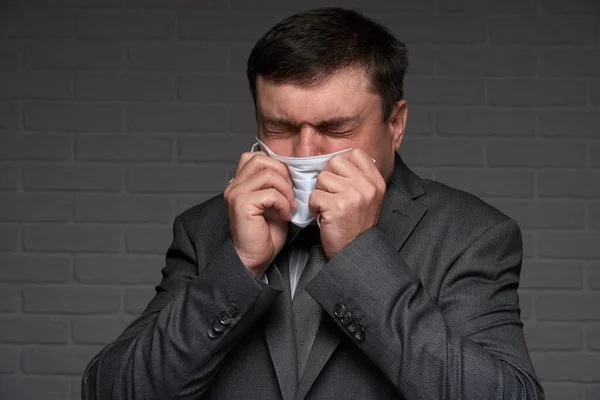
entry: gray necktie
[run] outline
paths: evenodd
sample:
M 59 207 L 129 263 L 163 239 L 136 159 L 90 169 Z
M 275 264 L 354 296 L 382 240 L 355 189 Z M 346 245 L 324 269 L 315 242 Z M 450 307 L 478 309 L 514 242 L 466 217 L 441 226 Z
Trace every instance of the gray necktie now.
M 314 278 L 326 263 L 326 259 L 317 236 L 317 242 L 309 248 L 309 255 L 305 266 L 303 270 L 295 291 L 293 301 L 296 344 L 298 367 L 298 380 L 302 377 L 310 351 L 317 333 L 321 318 L 321 307 L 305 290 L 306 285 Z M 318 229 L 315 234 L 319 234 Z

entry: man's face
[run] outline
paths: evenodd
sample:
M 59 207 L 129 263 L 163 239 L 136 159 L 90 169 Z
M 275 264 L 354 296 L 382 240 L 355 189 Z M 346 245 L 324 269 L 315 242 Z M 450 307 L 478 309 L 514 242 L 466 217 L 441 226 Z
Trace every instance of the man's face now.
M 288 84 L 276 84 L 266 80 L 259 76 L 257 80 L 257 118 L 259 139 L 278 155 L 296 157 L 307 157 L 330 153 L 349 148 L 361 148 L 376 160 L 376 164 L 386 181 L 390 178 L 394 164 L 394 153 L 400 145 L 404 130 L 406 115 L 406 102 L 399 101 L 387 122 L 382 121 L 381 98 L 369 90 L 369 81 L 365 71 L 358 69 L 339 71 L 317 85 L 303 86 Z

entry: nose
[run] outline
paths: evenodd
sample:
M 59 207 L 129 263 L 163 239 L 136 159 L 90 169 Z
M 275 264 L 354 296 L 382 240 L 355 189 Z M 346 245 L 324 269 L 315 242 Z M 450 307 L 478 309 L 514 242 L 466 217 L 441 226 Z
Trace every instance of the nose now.
M 321 151 L 319 141 L 320 139 L 318 133 L 313 127 L 309 126 L 303 126 L 297 136 L 293 151 L 295 157 L 308 157 L 320 155 Z

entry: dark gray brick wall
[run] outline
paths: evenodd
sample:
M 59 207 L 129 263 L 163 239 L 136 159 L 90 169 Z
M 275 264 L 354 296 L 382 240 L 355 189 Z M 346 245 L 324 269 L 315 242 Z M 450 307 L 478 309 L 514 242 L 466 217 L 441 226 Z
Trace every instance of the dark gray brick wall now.
M 159 281 L 175 215 L 222 190 L 231 175 L 239 154 L 251 146 L 255 130 L 252 104 L 244 74 L 246 59 L 255 40 L 282 16 L 324 4 L 320 1 L 232 0 L 4 0 L 0 6 L 0 399 L 79 399 L 80 375 L 86 363 L 101 346 L 115 338 L 145 307 Z M 405 89 L 410 108 L 406 139 L 400 153 L 417 172 L 479 195 L 517 220 L 523 230 L 524 256 L 520 295 L 525 334 L 536 367 L 550 400 L 594 400 L 600 398 L 600 3 L 596 0 L 340 0 L 327 3 L 359 8 L 384 23 L 411 48 L 412 61 Z

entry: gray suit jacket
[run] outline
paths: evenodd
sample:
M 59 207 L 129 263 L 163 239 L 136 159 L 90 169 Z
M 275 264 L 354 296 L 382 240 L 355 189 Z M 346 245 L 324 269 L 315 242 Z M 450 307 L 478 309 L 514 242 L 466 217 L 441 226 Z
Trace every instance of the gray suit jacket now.
M 534 373 L 522 332 L 517 292 L 522 256 L 521 234 L 517 224 L 499 211 L 468 194 L 414 175 L 397 155 L 394 174 L 388 185 L 379 224 L 362 234 L 328 262 L 306 289 L 324 309 L 322 321 L 302 381 L 297 381 L 289 286 L 282 278 L 278 264 L 285 259 L 286 247 L 267 271 L 268 285 L 253 277 L 239 260 L 228 234 L 227 212 L 221 195 L 183 213 L 174 221 L 174 240 L 167 253 L 162 279 L 144 313 L 89 362 L 82 380 L 82 399 L 336 399 L 487 399 L 543 399 L 543 391 Z M 354 320 L 365 328 L 365 336 L 360 341 L 335 314 L 336 305 L 350 311 Z M 215 321 L 225 315 L 232 315 L 223 329 L 215 334 Z

